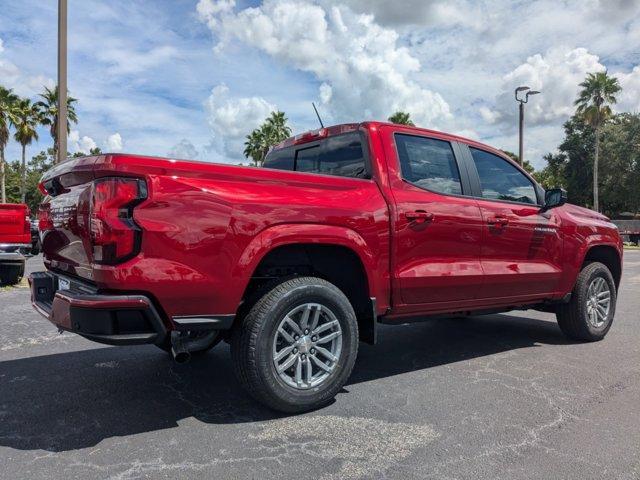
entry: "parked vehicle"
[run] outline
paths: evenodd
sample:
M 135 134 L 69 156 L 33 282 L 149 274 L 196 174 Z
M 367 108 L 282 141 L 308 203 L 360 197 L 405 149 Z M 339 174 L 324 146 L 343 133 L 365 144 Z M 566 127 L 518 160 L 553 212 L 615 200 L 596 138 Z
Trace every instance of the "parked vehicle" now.
M 39 227 L 39 223 L 38 219 L 33 219 L 30 221 L 31 239 L 31 244 L 29 254 L 35 256 L 40 253 L 40 240 Z
M 627 237 L 629 242 L 634 243 L 638 246 L 640 246 L 640 220 L 624 219 L 617 219 L 612 221 L 617 227 L 621 236 Z
M 25 265 L 25 259 L 22 253 L 23 249 L 30 248 L 31 242 L 31 238 L 29 214 L 29 209 L 27 205 L 23 204 L 0 204 L 0 284 L 7 285 L 17 284 L 24 275 Z
M 602 214 L 569 204 L 562 189 L 544 191 L 533 179 L 500 151 L 474 141 L 434 131 L 384 123 L 370 122 L 325 128 L 288 139 L 268 153 L 264 169 L 118 154 L 72 159 L 51 169 L 43 178 L 42 245 L 46 270 L 30 277 L 34 307 L 58 327 L 98 342 L 118 345 L 151 343 L 170 351 L 179 363 L 225 339 L 230 343 L 233 363 L 240 382 L 254 398 L 279 411 L 299 412 L 326 405 L 348 380 L 361 342 L 376 343 L 377 323 L 403 323 L 432 316 L 481 314 L 533 308 L 556 313 L 561 330 L 572 340 L 593 341 L 603 339 L 612 324 L 621 274 L 622 242 L 615 226 Z

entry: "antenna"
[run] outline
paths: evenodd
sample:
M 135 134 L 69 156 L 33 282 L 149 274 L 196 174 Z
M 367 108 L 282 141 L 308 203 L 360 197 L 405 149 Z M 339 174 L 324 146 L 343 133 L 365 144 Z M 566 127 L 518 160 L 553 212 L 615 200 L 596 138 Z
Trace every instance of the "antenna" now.
M 319 121 L 321 128 L 324 128 L 324 126 L 321 118 L 316 107 L 314 102 L 312 102 L 312 105 Z

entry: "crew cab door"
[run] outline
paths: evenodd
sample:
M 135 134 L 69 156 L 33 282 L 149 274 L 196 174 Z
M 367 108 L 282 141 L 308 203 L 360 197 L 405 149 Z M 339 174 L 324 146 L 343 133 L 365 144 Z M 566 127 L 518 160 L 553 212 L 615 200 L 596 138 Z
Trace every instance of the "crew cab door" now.
M 519 298 L 524 300 L 543 296 L 557 291 L 561 274 L 562 240 L 557 216 L 551 211 L 541 212 L 542 193 L 530 177 L 512 162 L 491 152 L 471 146 L 461 145 L 466 154 L 471 185 L 482 215 L 483 227 L 481 261 L 485 279 L 479 294 L 481 299 Z
M 470 188 L 464 170 L 460 168 L 458 144 L 436 134 L 427 136 L 416 134 L 414 130 L 404 130 L 400 127 L 383 127 L 381 132 L 383 136 L 389 174 L 389 182 L 393 198 L 392 219 L 393 240 L 392 257 L 394 308 L 397 313 L 455 308 L 456 304 L 474 299 L 482 285 L 482 273 L 480 261 L 480 246 L 482 219 L 476 200 L 464 195 Z

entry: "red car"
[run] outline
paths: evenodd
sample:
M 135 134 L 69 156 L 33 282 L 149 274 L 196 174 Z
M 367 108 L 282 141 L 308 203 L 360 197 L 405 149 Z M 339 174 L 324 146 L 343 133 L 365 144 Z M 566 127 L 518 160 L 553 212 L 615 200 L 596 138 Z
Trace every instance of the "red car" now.
M 33 306 L 59 328 L 112 345 L 151 343 L 172 352 L 177 362 L 227 339 L 239 380 L 255 398 L 273 408 L 291 413 L 308 410 L 327 404 L 347 381 L 356 359 L 359 341 L 375 343 L 377 323 L 399 323 L 431 316 L 480 314 L 532 308 L 556 313 L 561 330 L 571 339 L 590 341 L 602 339 L 612 325 L 621 273 L 622 243 L 616 227 L 602 214 L 568 204 L 562 189 L 545 191 L 524 171 L 497 149 L 463 138 L 429 130 L 375 122 L 328 127 L 292 138 L 270 150 L 263 169 L 118 154 L 73 159 L 57 166 L 44 175 L 41 188 L 48 194 L 41 208 L 42 247 L 47 271 L 31 275 Z
M 25 264 L 25 259 L 21 251 L 30 250 L 32 241 L 31 232 L 31 226 L 28 206 L 24 204 L 0 204 L 0 284 L 8 284 L 10 285 L 18 283 L 24 274 Z

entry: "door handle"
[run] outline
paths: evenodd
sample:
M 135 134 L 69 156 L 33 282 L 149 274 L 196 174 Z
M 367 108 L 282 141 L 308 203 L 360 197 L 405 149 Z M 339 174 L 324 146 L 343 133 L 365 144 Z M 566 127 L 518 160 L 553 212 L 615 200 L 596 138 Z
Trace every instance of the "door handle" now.
M 430 212 L 427 212 L 423 210 L 417 210 L 413 211 L 405 212 L 405 217 L 409 222 L 422 223 L 428 222 L 433 220 L 434 214 Z
M 509 222 L 508 218 L 501 216 L 495 216 L 497 217 L 490 218 L 487 222 L 491 225 L 502 226 L 506 226 Z

